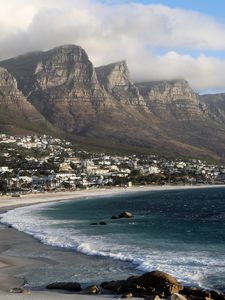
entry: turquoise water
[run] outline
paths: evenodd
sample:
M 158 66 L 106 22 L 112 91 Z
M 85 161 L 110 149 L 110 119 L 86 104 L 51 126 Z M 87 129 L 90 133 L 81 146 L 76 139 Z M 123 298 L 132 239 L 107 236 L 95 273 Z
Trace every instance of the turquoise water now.
M 206 288 L 224 289 L 225 269 L 225 188 L 207 188 L 203 189 L 177 190 L 146 192 L 137 192 L 108 197 L 100 197 L 78 201 L 67 201 L 60 203 L 21 208 L 9 212 L 4 215 L 2 220 L 13 225 L 18 229 L 33 235 L 44 243 L 78 251 L 90 255 L 97 255 L 111 258 L 110 263 L 114 259 L 125 263 L 129 262 L 133 268 L 144 272 L 156 269 L 168 272 L 174 275 L 185 284 L 197 284 Z M 128 219 L 110 220 L 111 215 L 116 215 L 125 210 L 134 213 L 134 219 Z M 106 221 L 107 225 L 90 225 L 92 222 Z

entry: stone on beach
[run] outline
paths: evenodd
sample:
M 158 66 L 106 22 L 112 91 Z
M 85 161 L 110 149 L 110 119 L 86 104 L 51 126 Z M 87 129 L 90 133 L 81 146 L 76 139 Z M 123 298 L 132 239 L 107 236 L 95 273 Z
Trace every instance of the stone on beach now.
M 144 300 L 160 300 L 160 297 L 157 295 L 152 295 L 145 297 Z
M 93 285 L 89 286 L 84 289 L 84 293 L 92 295 L 97 294 L 98 294 L 102 291 L 101 290 L 97 285 Z
M 168 300 L 187 300 L 187 298 L 182 295 L 178 293 L 175 293 L 173 294 L 166 299 Z
M 22 288 L 12 288 L 10 291 L 10 293 L 23 293 L 26 291 Z
M 81 285 L 77 282 L 57 282 L 47 285 L 47 288 L 50 289 L 59 289 L 71 291 L 82 291 Z
M 171 275 L 161 271 L 153 271 L 144 274 L 136 279 L 135 282 L 139 285 L 148 289 L 154 290 L 154 294 L 158 294 L 159 295 L 163 294 L 166 296 L 168 296 L 175 293 L 179 293 L 183 288 L 183 286 L 179 283 L 175 277 L 171 276 Z
M 132 292 L 134 296 L 142 297 L 146 297 L 151 295 L 168 296 L 178 292 L 183 289 L 182 285 L 176 280 L 176 278 L 164 272 L 158 271 L 154 271 L 146 273 L 141 276 L 134 276 L 130 277 L 126 280 L 112 281 L 108 283 L 102 283 L 101 286 L 105 289 L 110 290 L 118 294 L 129 293 L 127 292 Z M 179 300 L 184 300 L 183 298 Z
M 135 282 L 127 280 L 119 280 L 117 281 L 112 281 L 108 283 L 102 284 L 100 285 L 105 289 L 110 290 L 118 294 L 122 294 L 130 292 L 134 292 L 141 288 L 135 283 Z

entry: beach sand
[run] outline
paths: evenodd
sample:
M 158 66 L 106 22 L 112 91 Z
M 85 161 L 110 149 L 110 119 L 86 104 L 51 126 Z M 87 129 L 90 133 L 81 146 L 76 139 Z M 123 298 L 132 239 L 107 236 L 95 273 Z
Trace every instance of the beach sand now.
M 59 255 L 69 260 L 71 264 L 80 266 L 83 264 L 87 264 L 96 260 L 96 267 L 98 264 L 98 258 L 93 257 L 89 257 L 85 255 L 71 251 L 67 251 L 65 256 L 65 250 L 42 244 L 34 238 L 7 226 L 3 226 L 0 230 L 0 300 L 17 300 L 24 299 L 53 300 L 73 299 L 88 300 L 93 299 L 98 300 L 115 298 L 115 295 L 105 295 L 95 296 L 89 295 L 71 294 L 60 292 L 55 292 L 44 290 L 28 290 L 28 292 L 23 294 L 15 294 L 9 293 L 10 289 L 23 286 L 25 282 L 25 278 L 20 278 L 16 276 L 21 274 L 25 271 L 35 272 L 35 268 L 46 267 L 57 262 L 56 261 L 38 256 L 38 253 L 48 253 L 48 257 L 55 257 Z M 89 197 L 108 195 L 113 195 L 123 193 L 141 191 L 150 191 L 176 189 L 189 189 L 194 187 L 191 186 L 150 186 L 146 187 L 136 187 L 125 189 L 120 188 L 106 189 L 92 189 L 80 191 L 70 192 L 49 193 L 23 196 L 18 198 L 8 197 L 0 197 L 0 213 L 16 207 L 48 202 L 55 201 L 60 201 L 70 199 L 79 199 Z M 17 249 L 16 253 L 21 253 L 21 255 L 13 256 L 14 249 Z M 194 188 L 201 188 L 202 186 L 198 186 Z

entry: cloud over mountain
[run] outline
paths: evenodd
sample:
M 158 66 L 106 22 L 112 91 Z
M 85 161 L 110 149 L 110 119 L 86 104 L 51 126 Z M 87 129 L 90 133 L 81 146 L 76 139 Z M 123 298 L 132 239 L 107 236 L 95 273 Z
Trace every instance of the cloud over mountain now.
M 225 23 L 208 16 L 196 12 L 179 9 L 174 9 L 161 5 L 145 5 L 132 3 L 111 5 L 89 0 L 66 0 L 62 1 L 58 0 L 8 0 L 7 2 L 0 0 L 0 24 L 1 28 L 0 37 L 0 58 L 2 59 L 35 50 L 44 50 L 61 44 L 72 43 L 79 45 L 86 49 L 92 61 L 97 65 L 105 64 L 117 60 L 126 59 L 135 80 L 155 80 L 184 78 L 190 81 L 191 85 L 197 90 L 216 89 L 225 89 L 225 83 L 223 79 L 225 75 L 225 58 L 219 58 L 217 53 L 225 50 Z M 209 56 L 208 51 L 214 53 Z

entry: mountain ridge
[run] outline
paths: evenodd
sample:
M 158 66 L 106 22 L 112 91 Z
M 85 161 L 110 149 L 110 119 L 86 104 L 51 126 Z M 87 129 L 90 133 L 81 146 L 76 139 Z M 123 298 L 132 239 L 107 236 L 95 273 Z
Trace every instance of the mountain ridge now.
M 118 62 L 95 68 L 84 49 L 75 45 L 63 45 L 47 51 L 36 52 L 27 54 L 0 62 L 0 66 L 6 68 L 17 80 L 19 89 L 30 104 L 53 126 L 71 136 L 78 136 L 85 140 L 97 139 L 104 144 L 107 140 L 130 147 L 166 154 L 205 157 L 211 157 L 215 159 L 225 158 L 224 150 L 225 144 L 225 115 L 221 114 L 221 121 L 224 117 L 224 122 L 218 122 L 215 112 L 203 96 L 200 96 L 192 90 L 187 81 L 183 80 L 163 81 L 136 83 L 132 81 L 128 67 L 125 61 Z M 210 137 L 213 141 L 213 146 L 210 142 Z

